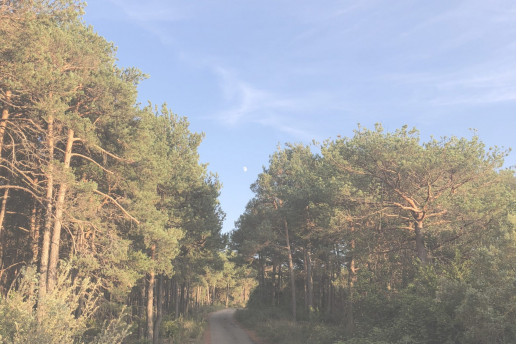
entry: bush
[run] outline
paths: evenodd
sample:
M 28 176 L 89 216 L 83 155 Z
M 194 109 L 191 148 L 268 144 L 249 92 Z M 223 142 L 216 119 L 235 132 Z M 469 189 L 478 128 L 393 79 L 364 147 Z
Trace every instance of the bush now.
M 174 343 L 195 343 L 199 341 L 205 331 L 207 323 L 208 314 L 216 310 L 220 309 L 220 307 L 214 306 L 207 306 L 192 310 L 188 317 L 181 317 L 174 319 L 172 314 L 165 316 L 160 328 L 160 337 L 169 339 Z
M 35 267 L 27 267 L 17 282 L 17 288 L 9 291 L 7 297 L 0 297 L 0 339 L 1 343 L 24 344 L 82 343 L 93 342 L 97 344 L 120 343 L 129 334 L 129 327 L 124 321 L 122 316 L 104 324 L 104 329 L 98 328 L 93 320 L 99 298 L 99 284 L 92 282 L 88 279 L 72 279 L 70 266 L 63 262 L 58 273 L 58 279 L 55 289 L 47 294 L 44 299 L 38 301 L 38 277 Z M 99 334 L 87 341 L 86 332 L 93 331 Z M 38 320 L 38 312 L 41 312 Z

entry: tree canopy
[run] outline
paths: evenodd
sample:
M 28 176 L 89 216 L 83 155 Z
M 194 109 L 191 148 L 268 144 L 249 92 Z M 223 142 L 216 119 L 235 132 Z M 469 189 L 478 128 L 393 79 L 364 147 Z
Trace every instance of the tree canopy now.
M 233 248 L 254 265 L 258 275 L 259 285 L 250 305 L 289 309 L 293 319 L 342 324 L 340 338 L 349 338 L 348 343 L 393 343 L 410 342 L 433 343 L 467 343 L 490 343 L 495 336 L 500 343 L 508 343 L 516 339 L 514 299 L 506 294 L 514 291 L 514 271 L 497 263 L 514 264 L 512 252 L 515 248 L 514 233 L 515 178 L 513 170 L 501 168 L 507 152 L 494 147 L 487 149 L 475 133 L 469 138 L 445 137 L 421 142 L 418 131 L 405 126 L 393 132 L 385 132 L 379 123 L 373 130 L 359 127 L 352 137 L 326 141 L 320 148 L 320 153 L 313 153 L 309 146 L 286 144 L 271 155 L 269 163 L 251 187 L 255 195 L 240 218 L 232 235 Z M 484 288 L 493 288 L 478 305 L 474 300 Z M 483 330 L 472 324 L 476 321 L 485 322 Z M 283 271 L 288 272 L 288 283 L 282 283 Z M 481 287 L 473 279 L 482 280 Z M 487 314 L 480 307 L 489 307 Z

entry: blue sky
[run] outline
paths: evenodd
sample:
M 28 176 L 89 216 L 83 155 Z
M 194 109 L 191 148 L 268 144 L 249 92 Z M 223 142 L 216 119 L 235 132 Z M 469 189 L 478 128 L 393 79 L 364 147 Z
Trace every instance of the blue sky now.
M 209 170 L 217 173 L 224 186 L 220 200 L 227 217 L 223 231 L 229 231 L 252 195 L 249 187 L 279 143 L 320 141 L 338 136 L 351 136 L 358 123 L 371 129 L 376 122 L 381 122 L 387 130 L 393 130 L 405 124 L 419 129 L 424 140 L 431 136 L 471 136 L 470 128 L 477 129 L 480 137 L 489 146 L 516 147 L 516 2 L 512 0 L 357 1 L 253 0 L 184 1 L 172 0 L 90 0 L 86 9 L 85 21 L 118 48 L 119 66 L 135 66 L 151 76 L 139 86 L 139 99 L 141 103 L 167 104 L 177 114 L 188 117 L 193 131 L 206 133 L 206 137 L 200 149 L 201 161 L 209 163 Z M 516 165 L 516 154 L 512 153 L 506 161 L 507 166 Z

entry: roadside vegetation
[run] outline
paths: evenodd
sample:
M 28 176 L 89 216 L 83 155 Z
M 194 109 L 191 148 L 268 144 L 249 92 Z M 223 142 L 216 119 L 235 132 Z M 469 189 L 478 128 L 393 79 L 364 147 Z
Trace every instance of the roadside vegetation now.
M 474 132 L 469 138 L 451 137 L 422 141 L 417 130 L 404 127 L 388 133 L 378 124 L 374 129 L 358 128 L 353 137 L 330 140 L 319 146 L 287 144 L 271 154 L 269 162 L 250 189 L 255 193 L 230 234 L 220 233 L 224 216 L 218 200 L 221 183 L 199 158 L 198 148 L 204 135 L 190 131 L 187 118 L 176 115 L 166 106 L 137 104 L 137 84 L 147 76 L 136 69 L 117 67 L 114 47 L 81 20 L 85 3 L 77 0 L 0 0 L 0 343 L 195 343 L 201 341 L 208 313 L 219 307 L 247 307 L 237 313 L 238 320 L 270 343 L 352 344 L 437 343 L 516 343 L 516 181 L 513 170 L 502 168 L 507 151 L 486 147 Z

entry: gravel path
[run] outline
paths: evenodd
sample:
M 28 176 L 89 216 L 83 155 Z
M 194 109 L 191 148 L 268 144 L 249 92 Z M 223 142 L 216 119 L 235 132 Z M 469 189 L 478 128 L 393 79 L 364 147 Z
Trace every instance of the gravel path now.
M 234 320 L 233 317 L 236 310 L 234 309 L 226 309 L 212 313 L 209 317 L 209 335 L 208 337 L 210 341 L 206 344 L 255 344 L 249 337 L 244 330 L 239 327 Z

